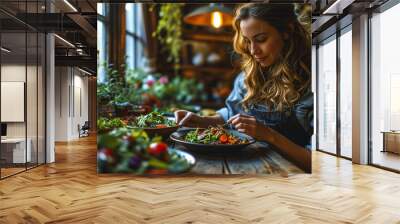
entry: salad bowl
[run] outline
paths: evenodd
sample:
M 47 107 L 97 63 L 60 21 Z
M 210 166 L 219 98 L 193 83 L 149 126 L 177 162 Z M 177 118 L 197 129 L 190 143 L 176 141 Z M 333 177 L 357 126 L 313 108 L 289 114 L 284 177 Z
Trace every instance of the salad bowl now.
M 227 134 L 235 137 L 241 140 L 239 143 L 229 144 L 223 144 L 213 143 L 209 144 L 201 143 L 191 142 L 186 139 L 187 134 L 196 130 L 196 128 L 182 128 L 177 131 L 171 134 L 170 137 L 175 143 L 182 145 L 186 149 L 190 151 L 191 150 L 198 152 L 207 152 L 216 153 L 223 152 L 229 153 L 237 151 L 241 151 L 250 145 L 256 142 L 255 139 L 250 136 L 233 129 L 224 129 Z
M 176 131 L 179 127 L 175 122 L 174 118 L 166 117 L 161 114 L 162 113 L 155 112 L 151 112 L 151 113 L 137 117 L 136 121 L 132 124 L 130 126 L 131 128 L 136 129 L 141 129 L 145 131 L 150 137 L 152 137 L 157 136 L 155 135 L 161 136 L 164 138 L 168 138 L 170 134 Z
M 98 149 L 97 153 L 98 171 L 100 173 L 130 173 L 140 175 L 176 174 L 189 172 L 196 162 L 194 157 L 190 154 L 175 148 L 170 147 L 158 137 L 150 139 L 146 132 L 139 130 L 133 130 L 126 128 L 117 128 L 110 132 L 98 136 Z

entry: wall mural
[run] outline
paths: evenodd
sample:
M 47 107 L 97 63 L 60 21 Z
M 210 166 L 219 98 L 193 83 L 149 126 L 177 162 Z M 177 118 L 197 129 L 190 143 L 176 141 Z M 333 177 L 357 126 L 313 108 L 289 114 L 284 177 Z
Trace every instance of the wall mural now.
M 172 175 L 179 174 L 200 175 L 204 174 L 217 175 L 243 174 L 254 175 L 279 175 L 288 176 L 298 173 L 311 172 L 311 137 L 313 133 L 313 95 L 311 91 L 311 35 L 310 30 L 311 6 L 287 4 L 191 4 L 187 3 L 151 4 L 134 3 L 122 4 L 104 4 L 99 5 L 102 10 L 99 14 L 98 50 L 99 56 L 97 96 L 98 102 L 98 149 L 97 160 L 99 173 L 126 173 L 140 175 Z

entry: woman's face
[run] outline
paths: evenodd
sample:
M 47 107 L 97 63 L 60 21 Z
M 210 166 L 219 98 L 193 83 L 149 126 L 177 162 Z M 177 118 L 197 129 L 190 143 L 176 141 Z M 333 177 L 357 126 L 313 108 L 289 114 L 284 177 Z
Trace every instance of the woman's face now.
M 246 43 L 251 54 L 258 63 L 263 67 L 267 67 L 273 64 L 278 58 L 282 48 L 284 44 L 282 35 L 278 31 L 278 30 L 266 22 L 252 17 L 248 17 L 250 18 L 240 21 L 240 27 L 241 33 Z

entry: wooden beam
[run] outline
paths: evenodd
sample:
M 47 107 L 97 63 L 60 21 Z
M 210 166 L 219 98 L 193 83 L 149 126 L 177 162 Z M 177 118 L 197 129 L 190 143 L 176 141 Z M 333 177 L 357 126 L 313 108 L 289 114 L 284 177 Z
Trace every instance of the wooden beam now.
M 97 35 L 97 30 L 80 14 L 67 14 L 67 16 L 83 29 L 87 34 L 90 38 L 88 39 L 96 39 Z
M 233 34 L 231 35 L 225 35 L 213 34 L 205 34 L 190 32 L 186 31 L 184 32 L 183 33 L 183 39 L 186 40 L 198 41 L 215 42 L 219 42 L 232 43 L 233 39 Z

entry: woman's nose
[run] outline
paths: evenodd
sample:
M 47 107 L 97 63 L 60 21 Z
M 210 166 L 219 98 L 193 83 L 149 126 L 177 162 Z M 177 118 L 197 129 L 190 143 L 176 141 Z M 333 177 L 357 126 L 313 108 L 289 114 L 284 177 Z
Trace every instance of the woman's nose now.
M 250 52 L 253 56 L 261 52 L 260 51 L 260 50 L 257 44 L 253 43 L 251 43 L 250 50 Z

